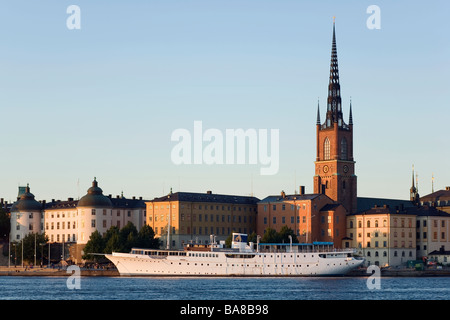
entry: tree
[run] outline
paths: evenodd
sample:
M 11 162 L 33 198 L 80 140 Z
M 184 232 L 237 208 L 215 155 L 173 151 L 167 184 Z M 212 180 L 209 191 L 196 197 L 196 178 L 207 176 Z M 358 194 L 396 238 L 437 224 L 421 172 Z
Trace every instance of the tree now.
M 48 250 L 45 245 L 48 241 L 47 235 L 43 234 L 33 233 L 29 233 L 20 241 L 16 241 L 11 243 L 11 248 L 13 248 L 11 254 L 13 255 L 16 262 L 22 264 L 22 245 L 23 247 L 23 258 L 24 262 L 30 263 L 34 263 L 36 252 L 36 263 L 38 264 L 42 257 L 41 243 L 45 248 L 44 257 L 47 253 L 48 256 Z
M 0 239 L 7 239 L 9 238 L 10 228 L 10 218 L 9 216 L 3 208 L 0 208 Z
M 292 238 L 292 242 L 294 243 L 298 243 L 299 242 L 298 239 L 293 230 L 286 226 L 283 226 L 279 232 L 278 233 L 280 242 L 285 243 L 290 243 L 289 234 Z
M 266 228 L 265 232 L 261 240 L 262 243 L 279 243 L 281 239 L 279 234 L 276 231 L 276 230 L 269 227 L 267 228 Z
M 136 228 L 133 223 L 129 222 L 120 230 L 119 234 L 119 238 L 121 246 L 121 252 L 130 252 L 132 247 L 135 247 L 137 243 L 137 236 L 138 232 Z
M 153 230 L 150 226 L 146 225 L 144 225 L 141 229 L 138 234 L 137 242 L 137 246 L 143 248 L 159 248 L 161 244 L 161 241 L 157 238 L 155 238 L 155 234 Z
M 91 234 L 89 241 L 86 244 L 82 258 L 84 259 L 97 261 L 98 260 L 96 256 L 92 255 L 92 253 L 103 253 L 105 245 L 104 240 L 98 229 Z
M 122 245 L 120 241 L 120 237 L 119 235 L 120 231 L 118 227 L 116 226 L 112 226 L 111 228 L 107 230 L 106 234 L 104 235 L 104 239 L 105 247 L 103 251 L 104 253 L 121 252 L 122 252 Z

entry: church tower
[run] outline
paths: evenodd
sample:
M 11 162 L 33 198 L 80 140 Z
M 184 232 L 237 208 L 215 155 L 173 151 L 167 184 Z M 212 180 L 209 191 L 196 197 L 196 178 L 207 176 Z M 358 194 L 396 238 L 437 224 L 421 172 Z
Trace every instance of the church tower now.
M 417 205 L 419 204 L 419 199 L 420 197 L 418 191 L 418 185 L 416 188 L 414 181 L 414 166 L 413 164 L 412 171 L 412 185 L 410 189 L 410 201 Z
M 317 149 L 316 154 L 314 184 L 314 193 L 321 193 L 325 194 L 332 199 L 342 204 L 346 209 L 348 214 L 356 212 L 357 208 L 357 178 L 355 174 L 355 162 L 353 156 L 353 129 L 352 106 L 350 100 L 350 107 L 348 124 L 346 124 L 343 118 L 337 52 L 335 29 L 335 23 L 333 20 L 333 29 L 330 73 L 328 89 L 327 110 L 324 122 L 321 124 L 320 115 L 320 109 L 318 105 L 316 128 Z

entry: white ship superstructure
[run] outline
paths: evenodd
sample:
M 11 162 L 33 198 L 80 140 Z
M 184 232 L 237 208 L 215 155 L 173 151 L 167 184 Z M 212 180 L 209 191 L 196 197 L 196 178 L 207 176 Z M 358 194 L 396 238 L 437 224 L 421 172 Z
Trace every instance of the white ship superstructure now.
M 232 249 L 226 249 L 223 244 L 215 244 L 208 247 L 192 245 L 180 250 L 132 249 L 131 253 L 113 253 L 105 256 L 114 263 L 121 275 L 126 276 L 330 276 L 343 275 L 362 264 L 363 260 L 353 258 L 354 249 L 343 250 L 333 249 L 331 243 L 293 244 L 257 244 L 257 251 L 253 250 L 253 243 L 247 244 L 247 234 L 233 233 Z

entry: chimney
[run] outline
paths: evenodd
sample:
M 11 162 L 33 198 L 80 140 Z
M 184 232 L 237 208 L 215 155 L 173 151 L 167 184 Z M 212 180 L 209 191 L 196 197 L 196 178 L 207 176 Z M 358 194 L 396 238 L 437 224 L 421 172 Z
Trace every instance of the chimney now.
M 286 198 L 286 195 L 284 191 L 281 191 L 281 196 L 283 199 Z
M 450 191 L 450 186 L 446 186 L 445 189 L 446 191 Z
M 134 200 L 137 198 L 134 196 L 131 198 Z
M 141 197 L 140 195 L 139 200 L 142 200 L 142 196 Z
M 305 186 L 300 186 L 299 190 L 299 194 L 302 195 L 306 194 L 305 193 Z
M 212 195 L 212 191 L 208 190 L 206 193 L 210 195 L 211 193 Z

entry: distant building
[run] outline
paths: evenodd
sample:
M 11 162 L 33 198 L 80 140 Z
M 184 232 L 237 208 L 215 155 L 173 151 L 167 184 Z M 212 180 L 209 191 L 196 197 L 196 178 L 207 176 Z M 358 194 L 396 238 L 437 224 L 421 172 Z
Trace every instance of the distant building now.
M 324 194 L 303 194 L 304 189 L 301 188 L 300 194 L 287 195 L 283 192 L 278 196 L 269 196 L 258 202 L 257 229 L 257 234 L 263 236 L 267 228 L 269 228 L 279 231 L 284 225 L 293 230 L 301 243 L 310 243 L 314 241 L 320 241 L 333 242 L 337 248 L 341 247 L 341 239 L 345 236 L 346 210 L 343 205 L 334 201 Z
M 450 213 L 450 186 L 446 186 L 445 190 L 439 190 L 430 194 L 420 197 L 420 205 L 424 206 L 425 205 L 426 205 L 437 208 L 439 210 L 444 211 Z
M 169 243 L 170 248 L 182 248 L 185 243 L 194 242 L 208 244 L 211 240 L 211 235 L 216 236 L 216 241 L 224 240 L 233 232 L 237 232 L 250 234 L 256 230 L 256 219 L 258 198 L 246 196 L 229 195 L 215 194 L 210 191 L 206 193 L 176 192 L 146 202 L 147 208 L 147 224 L 152 227 L 156 234 L 162 241 L 164 248 Z
M 446 250 L 450 250 L 450 214 L 435 207 L 430 207 L 427 205 L 419 207 L 410 210 L 411 213 L 416 214 L 417 218 L 416 229 L 417 257 L 420 258 L 429 256 L 431 252 L 442 249 Z
M 14 202 L 10 210 L 11 217 L 10 221 L 11 225 L 10 236 L 10 241 L 21 241 L 28 233 L 41 233 L 42 229 L 41 217 L 42 209 L 43 208 L 41 203 L 35 200 L 35 196 L 30 191 L 29 184 L 22 192 L 19 192 L 20 196 L 16 202 Z
M 450 251 L 443 250 L 445 249 L 443 248 L 438 249 L 440 250 L 436 250 L 429 253 L 428 258 L 429 261 L 433 261 L 437 263 L 441 264 L 445 266 L 449 266 L 450 264 Z
M 352 247 L 357 249 L 356 254 L 365 258 L 365 265 L 391 266 L 404 265 L 407 261 L 416 259 L 416 215 L 412 214 L 405 210 L 401 210 L 384 205 L 380 207 L 376 206 L 368 210 L 352 214 L 347 217 L 347 236 L 343 241 L 345 247 Z
M 111 195 L 105 196 L 95 178 L 91 186 L 79 201 L 69 197 L 67 201 L 55 200 L 37 202 L 28 185 L 17 201 L 11 206 L 11 226 L 10 241 L 21 241 L 28 233 L 46 233 L 50 243 L 61 244 L 71 248 L 65 251 L 64 258 L 69 258 L 77 262 L 81 262 L 82 251 L 94 231 L 99 231 L 102 235 L 112 226 L 123 227 L 129 222 L 133 223 L 138 230 L 144 226 L 146 219 L 145 203 L 143 199 L 134 197 L 130 199 L 120 196 L 113 199 Z

